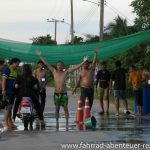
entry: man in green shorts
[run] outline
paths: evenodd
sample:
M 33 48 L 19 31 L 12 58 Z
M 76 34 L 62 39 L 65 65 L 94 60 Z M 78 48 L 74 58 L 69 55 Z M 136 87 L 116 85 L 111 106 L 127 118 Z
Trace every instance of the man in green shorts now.
M 69 117 L 68 106 L 68 100 L 66 84 L 66 80 L 68 75 L 76 70 L 82 66 L 88 59 L 89 58 L 85 57 L 82 63 L 73 68 L 69 68 L 64 71 L 64 63 L 62 61 L 58 61 L 56 64 L 56 68 L 53 67 L 45 61 L 45 59 L 41 56 L 40 52 L 36 51 L 36 53 L 43 62 L 47 67 L 49 71 L 51 71 L 54 77 L 54 83 L 55 89 L 54 96 L 55 112 L 56 121 L 56 125 L 57 131 L 59 128 L 59 114 L 60 106 L 62 106 L 64 110 L 65 114 L 66 122 L 66 130 L 68 130 L 68 121 Z
M 68 97 L 67 93 L 54 93 L 54 104 L 60 106 L 65 106 L 63 107 L 68 106 Z

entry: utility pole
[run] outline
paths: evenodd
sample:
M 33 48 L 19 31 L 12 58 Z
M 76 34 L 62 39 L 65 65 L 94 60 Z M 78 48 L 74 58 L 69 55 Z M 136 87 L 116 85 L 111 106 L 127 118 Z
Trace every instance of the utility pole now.
M 104 0 L 100 0 L 100 24 L 99 22 L 100 27 L 98 28 L 100 28 L 99 37 L 99 41 L 102 41 L 103 40 L 103 36 L 104 24 Z
M 71 0 L 71 44 L 74 44 L 74 27 L 73 14 L 73 0 Z
M 73 12 L 73 0 L 70 0 L 71 6 L 71 44 L 74 44 L 74 25 Z M 75 86 L 77 82 L 76 77 L 76 70 L 74 73 L 73 80 Z M 73 64 L 72 68 L 74 66 Z
M 54 38 L 57 43 L 56 38 L 57 40 L 57 23 L 60 22 L 64 22 L 64 19 L 60 20 L 59 20 L 52 18 L 52 20 L 47 19 L 47 22 L 54 22 L 55 24 L 55 38 Z
M 99 0 L 99 2 L 98 3 L 88 0 L 82 0 L 85 1 L 98 5 L 99 8 L 100 6 L 100 13 L 99 26 L 99 41 L 102 41 L 103 39 L 103 35 L 104 21 L 104 0 Z

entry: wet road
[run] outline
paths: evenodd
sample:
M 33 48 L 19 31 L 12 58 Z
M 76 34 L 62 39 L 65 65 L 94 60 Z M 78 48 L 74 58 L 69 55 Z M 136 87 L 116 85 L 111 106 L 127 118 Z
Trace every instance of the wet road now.
M 149 138 L 150 132 L 150 115 L 140 117 L 126 116 L 126 115 L 122 113 L 119 118 L 118 120 L 113 113 L 109 115 L 99 115 L 95 112 L 93 112 L 92 115 L 94 115 L 97 121 L 97 125 L 95 129 L 94 130 L 92 129 L 84 130 L 82 131 L 103 132 L 107 132 L 110 137 L 111 135 L 111 142 L 120 142 L 135 143 L 133 142 L 140 143 L 150 143 L 150 136 Z M 46 125 L 45 131 L 44 129 L 43 132 L 48 132 L 48 133 L 52 132 L 56 132 L 56 122 L 54 116 L 54 111 L 50 112 L 46 112 L 44 113 Z M 70 111 L 69 128 L 67 132 L 78 132 L 83 130 L 81 129 L 77 129 L 75 121 L 75 111 Z M 65 120 L 64 115 L 62 110 L 60 117 L 60 123 L 59 130 L 60 132 L 64 131 L 65 132 L 66 131 Z M 20 132 L 24 130 L 23 124 L 21 120 L 18 117 L 16 120 L 17 129 L 12 132 Z M 34 122 L 34 131 L 38 131 L 36 128 L 36 124 Z M 2 112 L 0 115 L 0 122 L 2 122 Z M 110 141 L 109 137 L 108 140 L 104 140 L 105 142 L 109 142 Z M 1 132 L 3 132 L 3 128 L 0 128 Z M 32 131 L 27 131 L 30 132 Z
M 0 135 L 0 145 L 2 149 L 21 150 L 27 149 L 30 150 L 47 150 L 51 149 L 57 150 L 61 149 L 60 144 L 65 143 L 79 143 L 83 141 L 90 143 L 120 143 L 143 144 L 150 144 L 150 114 L 145 116 L 140 117 L 127 116 L 121 111 L 119 119 L 116 118 L 113 106 L 110 106 L 110 115 L 102 115 L 102 116 L 98 114 L 99 110 L 99 103 L 95 101 L 92 111 L 92 115 L 96 117 L 97 122 L 96 129 L 80 130 L 76 127 L 75 119 L 76 105 L 75 97 L 71 97 L 69 108 L 70 112 L 69 127 L 68 131 L 66 131 L 65 120 L 63 111 L 61 108 L 60 115 L 60 124 L 59 131 L 56 130 L 56 122 L 54 116 L 54 106 L 52 105 L 53 101 L 49 101 L 46 107 L 44 115 L 45 117 L 46 126 L 45 130 L 37 130 L 34 122 L 34 131 L 24 131 L 22 122 L 18 117 L 16 120 L 17 129 L 13 131 L 3 132 L 3 128 L 0 127 L 1 134 Z M 0 113 L 0 124 L 3 120 L 2 111 Z M 48 99 L 52 97 L 51 92 L 48 96 Z M 28 144 L 23 144 L 28 141 Z M 11 143 L 9 144 L 6 143 Z

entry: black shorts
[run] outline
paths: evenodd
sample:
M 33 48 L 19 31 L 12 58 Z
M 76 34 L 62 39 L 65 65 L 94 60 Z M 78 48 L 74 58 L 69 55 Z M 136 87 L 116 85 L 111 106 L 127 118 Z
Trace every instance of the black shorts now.
M 15 98 L 15 94 L 7 94 L 7 96 L 8 104 L 9 104 L 13 105 L 14 103 Z
M 143 106 L 143 95 L 142 90 L 135 90 L 134 93 L 136 104 L 138 106 Z
M 85 106 L 85 100 L 87 96 L 89 100 L 90 109 L 91 108 L 93 104 L 94 92 L 94 88 L 85 88 L 81 87 L 81 97 L 82 105 Z

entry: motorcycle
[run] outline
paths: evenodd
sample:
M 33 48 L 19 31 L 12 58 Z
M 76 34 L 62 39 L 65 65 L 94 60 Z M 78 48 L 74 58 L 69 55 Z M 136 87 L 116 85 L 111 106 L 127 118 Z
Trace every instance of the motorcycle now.
M 29 123 L 30 125 L 30 130 L 33 130 L 33 122 L 35 118 L 32 100 L 31 99 L 30 97 L 22 97 L 20 106 L 19 107 L 18 113 L 17 113 L 19 117 L 20 119 L 21 117 L 21 119 L 24 124 L 24 130 L 28 130 Z

